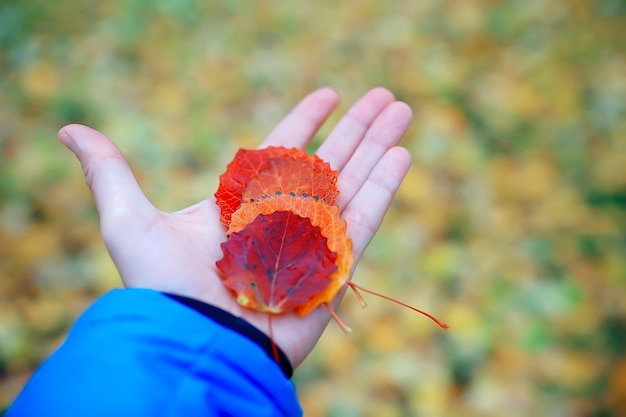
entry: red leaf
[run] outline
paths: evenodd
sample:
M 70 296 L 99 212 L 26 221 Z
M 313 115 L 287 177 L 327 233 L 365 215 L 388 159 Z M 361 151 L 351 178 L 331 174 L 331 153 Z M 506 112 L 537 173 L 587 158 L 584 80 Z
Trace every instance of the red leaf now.
M 337 173 L 331 169 L 329 164 L 314 155 L 309 155 L 304 151 L 294 148 L 272 147 L 254 150 L 239 149 L 234 158 L 228 165 L 225 172 L 220 177 L 220 182 L 215 195 L 217 204 L 220 208 L 222 223 L 226 225 L 230 223 L 231 214 L 239 207 L 242 201 L 242 196 L 250 181 L 255 178 L 263 171 L 270 160 L 280 158 L 300 161 L 308 163 L 316 172 L 327 172 L 334 188 L 337 178 Z M 334 200 L 328 201 L 331 205 L 336 203 L 336 196 Z
M 310 301 L 297 308 L 297 313 L 301 316 L 305 316 L 321 303 L 331 301 L 348 278 L 353 262 L 352 243 L 346 234 L 346 222 L 340 218 L 339 206 L 327 204 L 323 201 L 309 197 L 282 195 L 270 196 L 251 202 L 242 204 L 240 208 L 233 214 L 228 233 L 232 233 L 247 229 L 250 223 L 260 215 L 267 215 L 279 211 L 289 211 L 298 216 L 310 219 L 311 224 L 318 227 L 330 251 L 337 253 L 335 263 L 338 268 L 330 277 L 332 282 L 323 290 L 311 295 Z
M 312 225 L 310 220 L 287 211 L 277 211 L 267 215 L 259 215 L 239 232 L 233 233 L 222 246 L 224 256 L 216 265 L 222 276 L 223 283 L 236 294 L 238 303 L 246 307 L 274 314 L 289 312 L 308 302 L 312 296 L 322 291 L 331 283 L 330 276 L 337 268 L 335 263 L 336 254 L 329 249 L 319 227 Z

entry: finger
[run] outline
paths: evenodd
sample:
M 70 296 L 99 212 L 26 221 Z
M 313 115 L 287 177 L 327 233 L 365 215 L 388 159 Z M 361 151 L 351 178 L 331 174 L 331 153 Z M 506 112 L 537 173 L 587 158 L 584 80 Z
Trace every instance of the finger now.
M 91 190 L 103 227 L 109 220 L 124 218 L 136 223 L 140 220 L 138 214 L 142 216 L 153 212 L 154 208 L 144 195 L 124 157 L 121 152 L 113 142 L 101 133 L 88 127 L 74 124 L 63 127 L 58 134 L 60 141 L 73 152 L 80 161 L 86 180 L 87 184 Z
M 330 163 L 331 167 L 336 170 L 341 170 L 350 158 L 369 128 L 386 106 L 394 101 L 394 97 L 392 93 L 383 88 L 376 88 L 369 91 L 358 101 L 351 108 L 332 131 L 326 140 L 320 146 L 316 153 L 321 158 Z
M 353 252 L 356 262 L 358 260 L 378 229 L 388 209 L 392 199 L 410 167 L 411 161 L 410 153 L 403 147 L 393 147 L 386 152 L 374 168 L 369 176 L 345 209 L 342 215 L 348 225 L 348 233 L 353 243 Z
M 412 112 L 409 106 L 401 102 L 394 102 L 387 105 L 383 112 L 379 114 L 350 158 L 339 175 L 338 182 L 338 187 L 341 191 L 338 203 L 341 208 L 345 207 L 360 189 L 374 168 L 387 151 L 398 143 L 408 127 L 412 118 Z
M 339 96 L 336 91 L 330 88 L 322 88 L 310 94 L 301 101 L 278 125 L 267 137 L 259 147 L 264 148 L 270 146 L 279 146 L 304 148 L 335 108 L 339 102 Z

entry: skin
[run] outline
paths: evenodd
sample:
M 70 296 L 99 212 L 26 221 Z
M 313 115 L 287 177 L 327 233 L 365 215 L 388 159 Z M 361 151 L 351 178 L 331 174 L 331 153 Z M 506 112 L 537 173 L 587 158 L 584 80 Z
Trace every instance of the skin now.
M 59 140 L 76 155 L 80 162 L 100 216 L 101 234 L 126 288 L 146 288 L 188 296 L 219 307 L 246 320 L 269 335 L 267 315 L 240 307 L 230 292 L 222 285 L 215 264 L 222 256 L 220 245 L 225 239 L 225 230 L 219 219 L 219 211 L 213 196 L 178 212 L 167 213 L 153 206 L 141 190 L 124 156 L 115 144 L 101 133 L 85 126 L 73 124 L 59 130 Z M 338 204 L 348 225 L 348 234 L 353 242 L 355 265 L 378 229 L 394 195 L 410 166 L 411 158 L 407 150 L 397 145 L 412 119 L 412 110 L 384 88 L 374 88 L 358 100 L 335 127 L 316 153 L 339 172 L 338 187 L 341 192 Z M 331 88 L 322 88 L 305 97 L 264 140 L 260 147 L 280 146 L 304 148 L 339 103 L 339 95 Z M 289 358 L 294 368 L 298 367 L 311 351 L 330 320 L 329 312 L 322 305 L 302 319 L 292 313 L 275 316 L 273 320 L 274 339 Z M 337 307 L 345 290 L 331 303 Z

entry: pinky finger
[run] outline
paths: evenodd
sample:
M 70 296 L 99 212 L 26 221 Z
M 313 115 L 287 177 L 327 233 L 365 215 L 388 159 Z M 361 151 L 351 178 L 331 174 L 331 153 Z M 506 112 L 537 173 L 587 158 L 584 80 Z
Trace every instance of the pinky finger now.
M 348 233 L 353 243 L 353 252 L 356 262 L 358 260 L 379 228 L 395 194 L 410 167 L 411 161 L 410 153 L 403 147 L 393 147 L 386 152 L 373 169 L 366 181 L 354 197 L 346 207 L 342 214 L 348 225 Z

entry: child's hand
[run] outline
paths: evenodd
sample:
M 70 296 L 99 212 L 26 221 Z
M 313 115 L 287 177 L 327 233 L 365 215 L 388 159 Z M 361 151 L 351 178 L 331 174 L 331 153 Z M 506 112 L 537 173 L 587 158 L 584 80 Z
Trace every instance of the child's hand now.
M 179 212 L 167 213 L 154 207 L 140 189 L 123 155 L 113 142 L 102 134 L 85 126 L 70 125 L 60 129 L 59 138 L 79 159 L 96 204 L 101 220 L 101 231 L 108 250 L 126 286 L 148 288 L 195 298 L 223 309 L 243 318 L 267 334 L 267 315 L 238 306 L 232 294 L 221 283 L 214 263 L 222 257 L 220 245 L 225 239 L 225 230 L 219 219 L 219 211 L 213 196 Z M 338 202 L 348 226 L 348 234 L 353 242 L 355 264 L 377 230 L 396 190 L 409 168 L 410 158 L 408 151 L 396 145 L 410 123 L 413 114 L 406 104 L 395 101 L 393 95 L 385 89 L 377 88 L 364 95 L 342 119 L 315 153 L 339 172 L 338 187 L 341 193 Z M 260 146 L 305 147 L 339 102 L 336 91 L 326 88 L 314 92 L 300 102 L 270 134 Z M 322 306 L 303 319 L 292 313 L 273 317 L 274 340 L 289 358 L 295 369 L 313 348 L 330 319 L 328 311 Z

